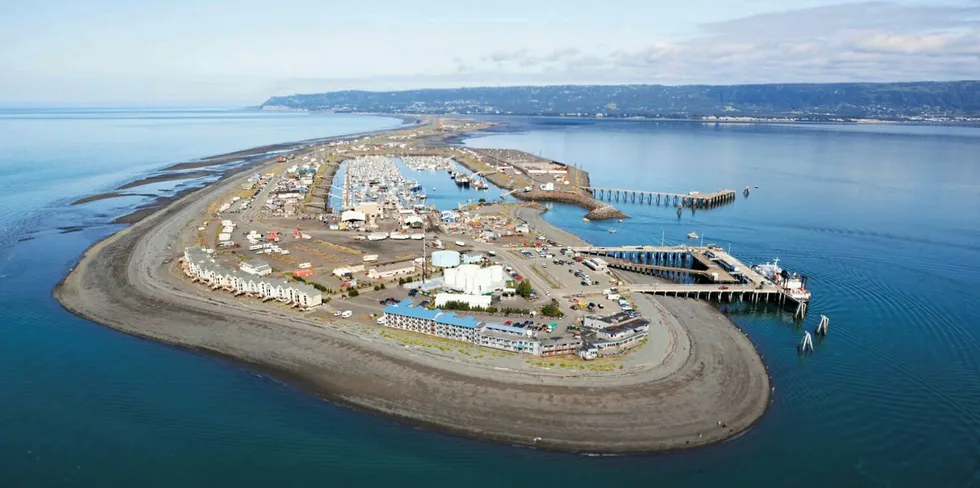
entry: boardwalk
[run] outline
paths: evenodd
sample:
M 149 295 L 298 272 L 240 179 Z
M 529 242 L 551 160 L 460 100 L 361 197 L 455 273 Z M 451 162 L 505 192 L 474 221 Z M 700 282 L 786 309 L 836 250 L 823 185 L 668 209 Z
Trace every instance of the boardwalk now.
M 709 208 L 733 202 L 736 198 L 737 193 L 733 190 L 724 189 L 709 193 L 692 192 L 687 194 L 615 188 L 593 187 L 581 187 L 586 191 L 590 192 L 595 199 L 602 200 L 619 201 L 637 203 L 658 204 L 698 208 Z

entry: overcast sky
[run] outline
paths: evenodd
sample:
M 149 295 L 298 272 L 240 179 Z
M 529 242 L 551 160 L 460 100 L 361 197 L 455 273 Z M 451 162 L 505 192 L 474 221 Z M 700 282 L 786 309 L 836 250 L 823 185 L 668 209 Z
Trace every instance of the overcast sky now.
M 462 2 L 458 0 L 254 1 L 172 0 L 125 5 L 115 0 L 37 0 L 22 2 L 0 0 L 0 31 L 5 35 L 0 52 L 0 104 L 40 103 L 181 105 L 255 105 L 270 96 L 347 89 L 389 89 L 527 84 L 648 83 L 669 84 L 980 79 L 980 0 L 935 0 L 872 2 L 805 0 L 496 0 L 489 2 Z

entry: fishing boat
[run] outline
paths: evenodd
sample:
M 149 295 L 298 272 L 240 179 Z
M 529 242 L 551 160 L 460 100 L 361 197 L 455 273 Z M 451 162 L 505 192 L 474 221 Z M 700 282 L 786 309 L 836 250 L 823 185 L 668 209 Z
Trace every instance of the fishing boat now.
M 692 232 L 687 235 L 687 237 L 690 239 L 698 239 L 699 237 L 697 233 L 696 232 Z
M 799 301 L 805 301 L 810 299 L 810 293 L 806 288 L 807 277 L 794 273 L 790 273 L 779 266 L 779 260 L 777 257 L 773 262 L 761 264 L 753 265 L 752 270 L 761 275 L 766 279 L 782 289 L 792 298 Z
M 586 217 L 583 217 L 582 222 L 590 222 L 590 219 Z
M 611 233 L 615 233 L 617 232 L 616 229 L 612 228 L 608 229 L 608 232 Z
M 618 222 L 619 223 L 623 223 L 623 219 L 619 219 Z

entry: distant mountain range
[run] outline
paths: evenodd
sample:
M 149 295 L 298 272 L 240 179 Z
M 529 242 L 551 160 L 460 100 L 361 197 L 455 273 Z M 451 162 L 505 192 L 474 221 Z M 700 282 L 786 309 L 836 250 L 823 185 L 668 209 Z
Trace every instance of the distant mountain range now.
M 346 91 L 271 97 L 260 106 L 264 109 L 387 113 L 398 114 L 475 114 L 607 117 L 680 118 L 770 118 L 800 120 L 846 120 L 867 119 L 890 120 L 980 120 L 980 81 L 955 81 L 949 82 L 782 84 L 729 85 L 719 86 L 699 85 L 677 86 L 649 85 L 585 85 L 529 86 L 433 89 L 382 92 Z

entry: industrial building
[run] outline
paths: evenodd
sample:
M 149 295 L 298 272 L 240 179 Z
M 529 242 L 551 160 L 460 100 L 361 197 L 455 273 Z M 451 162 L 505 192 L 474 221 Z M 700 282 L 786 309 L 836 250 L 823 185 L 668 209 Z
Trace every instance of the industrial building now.
M 367 276 L 372 279 L 389 279 L 394 277 L 414 274 L 416 271 L 416 264 L 412 261 L 404 261 L 384 264 L 376 267 L 370 268 L 367 273 Z
M 459 251 L 447 250 L 441 250 L 431 253 L 431 262 L 433 266 L 443 268 L 452 268 L 460 265 L 461 257 Z
M 480 295 L 503 289 L 506 284 L 506 276 L 502 266 L 496 265 L 483 268 L 474 264 L 466 264 L 453 268 L 445 268 L 444 273 L 444 287 L 468 294 Z

